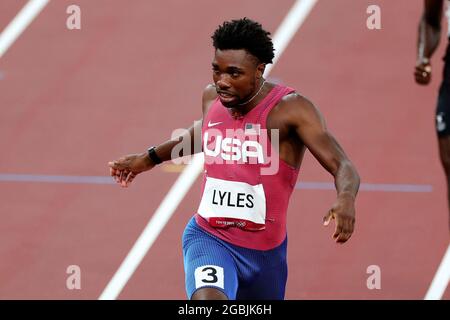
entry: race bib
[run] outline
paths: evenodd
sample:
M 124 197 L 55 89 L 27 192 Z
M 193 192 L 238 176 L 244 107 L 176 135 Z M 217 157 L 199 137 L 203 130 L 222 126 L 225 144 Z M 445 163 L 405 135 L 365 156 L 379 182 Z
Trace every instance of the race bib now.
M 264 190 L 262 184 L 252 185 L 242 182 L 229 181 L 215 178 L 207 177 L 201 202 L 198 210 L 198 214 L 207 220 L 211 226 L 219 228 L 234 227 L 255 231 L 265 229 L 266 207 L 266 202 Z

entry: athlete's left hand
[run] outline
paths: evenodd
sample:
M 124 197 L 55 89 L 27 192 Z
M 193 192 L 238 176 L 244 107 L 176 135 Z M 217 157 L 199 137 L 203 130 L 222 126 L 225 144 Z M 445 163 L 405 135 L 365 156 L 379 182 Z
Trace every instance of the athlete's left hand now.
M 354 228 L 355 220 L 355 207 L 354 205 L 355 199 L 352 195 L 348 194 L 342 194 L 338 196 L 336 201 L 325 217 L 323 218 L 323 222 L 324 226 L 328 226 L 331 220 L 335 219 L 336 224 L 334 233 L 332 237 L 338 243 L 343 243 L 347 241 L 351 236 L 353 232 Z

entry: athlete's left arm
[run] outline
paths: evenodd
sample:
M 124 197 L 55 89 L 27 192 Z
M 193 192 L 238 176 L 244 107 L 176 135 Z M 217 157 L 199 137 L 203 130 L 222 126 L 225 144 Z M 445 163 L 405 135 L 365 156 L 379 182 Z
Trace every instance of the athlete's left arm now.
M 336 242 L 341 243 L 346 242 L 351 236 L 354 230 L 355 216 L 355 199 L 359 188 L 360 178 L 356 169 L 332 134 L 327 129 L 324 119 L 317 108 L 309 101 L 305 98 L 297 94 L 292 94 L 284 98 L 287 108 L 289 126 L 294 129 L 300 139 L 324 168 L 334 176 L 337 193 L 337 199 L 323 220 L 324 225 L 328 225 L 331 220 L 335 219 L 336 224 L 335 231 L 333 238 Z

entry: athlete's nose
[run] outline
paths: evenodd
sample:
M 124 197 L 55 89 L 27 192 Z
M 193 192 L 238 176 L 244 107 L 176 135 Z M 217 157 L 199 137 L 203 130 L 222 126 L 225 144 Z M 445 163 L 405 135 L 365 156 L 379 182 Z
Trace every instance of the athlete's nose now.
M 221 90 L 225 90 L 224 91 L 230 88 L 232 86 L 229 83 L 222 78 L 223 79 L 221 79 L 216 82 L 216 86 Z

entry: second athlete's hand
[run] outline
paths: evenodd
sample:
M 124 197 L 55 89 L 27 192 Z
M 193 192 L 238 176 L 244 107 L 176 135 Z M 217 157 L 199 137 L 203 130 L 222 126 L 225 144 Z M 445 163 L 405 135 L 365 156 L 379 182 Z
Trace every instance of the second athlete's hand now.
M 415 76 L 415 80 L 418 84 L 425 85 L 429 84 L 431 80 L 431 67 L 430 63 L 428 59 L 423 59 L 416 64 L 414 75 Z

